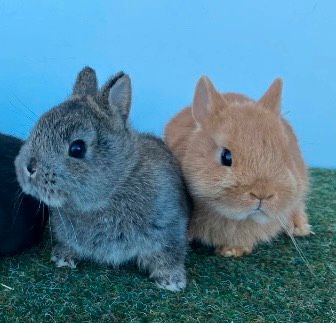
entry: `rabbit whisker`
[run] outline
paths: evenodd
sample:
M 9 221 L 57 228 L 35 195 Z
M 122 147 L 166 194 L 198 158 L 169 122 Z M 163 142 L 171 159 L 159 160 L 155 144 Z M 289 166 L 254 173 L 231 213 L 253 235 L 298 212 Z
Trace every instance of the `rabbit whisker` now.
M 33 123 L 28 126 L 32 126 L 31 125 L 36 123 L 36 119 L 35 121 L 28 113 L 27 115 L 27 112 L 15 105 L 11 99 L 8 100 L 12 108 L 14 108 L 14 110 L 18 111 L 31 122 Z
M 18 98 L 18 96 L 13 93 L 13 95 L 18 102 L 31 113 L 34 117 L 38 118 L 37 114 L 25 104 Z
M 308 268 L 310 272 L 314 277 L 316 276 L 308 260 L 304 254 L 302 250 L 299 246 L 295 238 L 291 232 L 289 231 L 288 227 L 283 220 L 280 215 L 280 217 L 277 217 L 279 222 L 281 226 L 285 231 L 286 233 L 290 238 L 295 248 L 299 254 L 301 258 L 305 264 Z
M 58 212 L 59 217 L 61 221 L 66 235 L 69 240 L 69 236 L 68 231 L 65 224 L 64 220 L 57 206 L 56 208 Z
M 52 229 L 51 224 L 51 220 L 49 215 L 48 219 L 49 227 L 50 237 L 51 247 L 53 244 Z M 43 214 L 44 212 L 44 207 L 43 209 Z
M 13 220 L 12 224 L 14 225 L 20 210 L 24 197 L 24 193 L 22 191 L 16 199 L 16 202 L 14 204 L 14 209 L 16 209 L 15 216 L 14 215 Z
M 76 233 L 72 222 L 70 218 L 66 215 L 66 217 L 70 224 L 72 228 L 73 233 L 75 240 L 76 244 L 78 244 L 78 241 Z M 61 218 L 62 218 L 61 214 L 58 207 L 57 208 L 58 212 Z M 63 223 L 64 225 L 64 220 Z

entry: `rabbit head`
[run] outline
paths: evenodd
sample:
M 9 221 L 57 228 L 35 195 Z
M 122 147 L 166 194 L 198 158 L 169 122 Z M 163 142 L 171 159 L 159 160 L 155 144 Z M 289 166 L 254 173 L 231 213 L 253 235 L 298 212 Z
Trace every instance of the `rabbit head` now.
M 84 211 L 96 210 L 105 206 L 108 202 L 108 193 L 116 189 L 132 161 L 132 133 L 127 122 L 131 101 L 131 83 L 129 77 L 121 72 L 109 80 L 102 89 L 98 91 L 95 71 L 90 68 L 86 67 L 79 74 L 75 83 L 72 96 L 63 103 L 53 108 L 42 116 L 26 141 L 15 161 L 16 171 L 19 182 L 24 192 L 31 195 L 53 207 L 67 206 Z
M 217 213 L 236 220 L 252 219 L 259 223 L 265 223 L 282 214 L 293 206 L 302 192 L 301 184 L 297 177 L 295 167 L 296 159 L 300 159 L 299 152 L 291 142 L 293 134 L 289 126 L 282 118 L 280 114 L 282 83 L 280 79 L 276 79 L 261 99 L 256 102 L 242 95 L 230 93 L 222 95 L 215 88 L 207 77 L 202 77 L 198 82 L 192 106 L 192 113 L 196 126 L 190 139 L 189 144 L 182 161 L 182 166 L 190 189 L 193 196 L 216 209 Z

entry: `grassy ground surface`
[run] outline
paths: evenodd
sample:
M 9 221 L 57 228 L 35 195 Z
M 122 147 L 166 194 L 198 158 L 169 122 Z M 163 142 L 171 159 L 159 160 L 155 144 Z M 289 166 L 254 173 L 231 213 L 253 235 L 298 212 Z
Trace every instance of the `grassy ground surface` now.
M 0 260 L 0 283 L 11 288 L 0 285 L 0 322 L 14 322 L 47 321 L 53 322 L 92 321 L 177 322 L 181 321 L 196 322 L 270 322 L 336 322 L 336 171 L 313 169 L 312 174 L 312 187 L 308 203 L 308 209 L 316 236 L 297 240 L 313 270 L 312 275 L 287 236 L 280 236 L 270 245 L 260 245 L 252 255 L 239 259 L 229 259 L 215 256 L 211 250 L 201 247 L 192 250 L 188 257 L 187 264 L 189 283 L 186 291 L 176 294 L 158 289 L 147 277 L 132 266 L 116 269 L 98 266 L 90 263 L 82 263 L 74 270 L 63 268 L 58 270 L 49 262 L 50 238 L 40 247 L 20 256 Z

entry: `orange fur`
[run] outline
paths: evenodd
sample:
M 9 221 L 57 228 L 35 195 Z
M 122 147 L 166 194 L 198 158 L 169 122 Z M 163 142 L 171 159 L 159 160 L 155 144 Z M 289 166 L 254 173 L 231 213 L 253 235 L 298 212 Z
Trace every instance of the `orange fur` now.
M 191 217 L 189 232 L 190 238 L 217 247 L 217 253 L 226 256 L 240 256 L 250 252 L 259 241 L 269 241 L 286 227 L 290 233 L 301 235 L 310 234 L 310 228 L 304 208 L 305 195 L 308 189 L 308 180 L 305 166 L 292 128 L 280 115 L 282 80 L 276 80 L 262 98 L 256 102 L 242 95 L 233 93 L 219 94 L 208 78 L 202 76 L 197 86 L 192 107 L 186 108 L 171 120 L 165 130 L 165 141 L 180 163 L 189 189 L 194 201 L 194 210 Z M 224 146 L 232 152 L 232 166 L 223 166 L 220 161 L 220 153 Z M 261 210 L 256 210 L 261 198 Z

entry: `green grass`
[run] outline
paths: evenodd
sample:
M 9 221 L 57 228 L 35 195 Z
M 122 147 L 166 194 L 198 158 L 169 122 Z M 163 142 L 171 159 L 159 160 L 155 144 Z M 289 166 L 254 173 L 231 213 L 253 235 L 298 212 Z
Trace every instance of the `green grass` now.
M 10 322 L 51 321 L 63 322 L 79 321 L 83 322 L 94 321 L 176 322 L 180 321 L 203 322 L 336 322 L 336 250 L 335 246 L 336 218 L 336 170 L 327 170 L 313 169 L 311 179 L 311 192 L 308 202 L 308 209 L 316 236 L 297 240 L 313 270 L 313 276 L 286 235 L 279 236 L 272 244 L 260 245 L 252 255 L 237 259 L 229 259 L 215 256 L 211 250 L 201 247 L 191 251 L 187 260 L 187 266 L 189 282 L 186 290 L 178 294 L 158 289 L 147 277 L 132 266 L 115 269 L 88 263 L 81 263 L 75 271 L 65 268 L 57 269 L 49 262 L 50 246 L 50 236 L 45 244 L 21 256 L 1 260 L 0 269 L 0 282 L 12 288 L 0 287 L 0 322 Z

